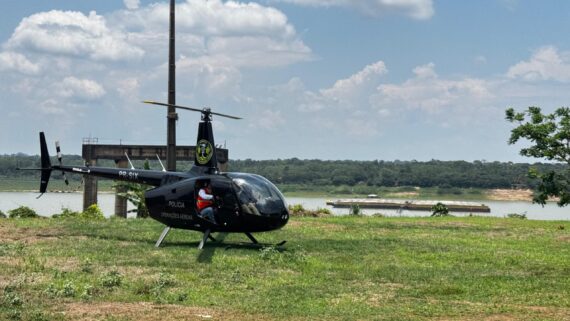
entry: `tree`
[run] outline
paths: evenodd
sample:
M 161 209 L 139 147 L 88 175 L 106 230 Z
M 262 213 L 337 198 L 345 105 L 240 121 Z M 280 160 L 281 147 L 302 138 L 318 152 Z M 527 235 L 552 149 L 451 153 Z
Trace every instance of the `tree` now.
M 540 180 L 534 194 L 533 201 L 542 205 L 545 205 L 547 199 L 551 197 L 559 197 L 558 206 L 564 206 L 570 204 L 570 172 L 569 168 L 570 162 L 570 108 L 566 107 L 558 108 L 553 114 L 543 114 L 540 107 L 529 107 L 526 111 L 520 112 L 515 112 L 513 108 L 506 109 L 506 118 L 509 122 L 518 124 L 518 126 L 511 131 L 511 135 L 508 144 L 514 144 L 521 139 L 525 139 L 531 142 L 531 147 L 526 147 L 521 149 L 520 154 L 524 156 L 538 158 L 543 158 L 548 160 L 567 164 L 563 169 L 557 171 L 551 170 L 541 173 L 536 168 L 529 171 L 530 176 Z
M 128 211 L 137 213 L 137 218 L 146 218 L 149 216 L 149 212 L 145 202 L 145 193 L 148 188 L 147 185 L 129 182 L 117 182 L 114 186 L 118 191 L 122 190 L 125 192 L 119 192 L 116 194 L 125 198 L 135 206 L 135 209 Z M 143 165 L 143 169 L 148 170 L 150 169 L 150 165 L 147 159 Z

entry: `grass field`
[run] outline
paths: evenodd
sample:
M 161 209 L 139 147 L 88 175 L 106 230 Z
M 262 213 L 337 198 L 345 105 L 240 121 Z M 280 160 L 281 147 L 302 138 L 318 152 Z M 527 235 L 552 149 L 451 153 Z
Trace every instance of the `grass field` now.
M 100 221 L 49 219 L 0 219 L 0 320 L 371 320 L 570 320 L 570 224 L 563 222 L 471 217 L 465 218 L 392 218 L 347 216 L 326 218 L 293 218 L 283 230 L 256 235 L 261 242 L 289 241 L 282 251 L 272 247 L 257 249 L 240 246 L 226 248 L 227 244 L 246 241 L 246 236 L 233 234 L 219 236 L 226 244 L 209 243 L 202 252 L 196 249 L 200 236 L 197 232 L 173 230 L 158 250 L 153 245 L 164 226 L 152 220 L 129 220 L 111 219 Z

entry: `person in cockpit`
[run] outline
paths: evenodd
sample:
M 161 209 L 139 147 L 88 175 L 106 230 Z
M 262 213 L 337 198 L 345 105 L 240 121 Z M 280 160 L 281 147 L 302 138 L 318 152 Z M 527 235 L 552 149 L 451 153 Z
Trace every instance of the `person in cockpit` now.
M 208 181 L 205 181 L 199 191 L 197 199 L 197 206 L 199 213 L 200 217 L 208 220 L 217 225 L 214 215 L 214 195 L 212 194 L 212 190 L 210 185 Z

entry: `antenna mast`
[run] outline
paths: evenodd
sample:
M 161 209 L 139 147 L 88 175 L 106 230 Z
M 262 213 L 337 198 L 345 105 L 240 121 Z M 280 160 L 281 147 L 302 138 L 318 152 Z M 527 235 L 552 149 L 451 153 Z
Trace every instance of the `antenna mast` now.
M 169 69 L 168 78 L 169 76 L 168 85 L 168 104 L 171 105 L 176 105 L 175 75 L 176 68 L 175 61 L 175 0 L 170 0 L 170 26 L 169 49 Z M 167 116 L 167 171 L 176 171 L 176 122 L 178 118 L 175 107 L 169 106 Z

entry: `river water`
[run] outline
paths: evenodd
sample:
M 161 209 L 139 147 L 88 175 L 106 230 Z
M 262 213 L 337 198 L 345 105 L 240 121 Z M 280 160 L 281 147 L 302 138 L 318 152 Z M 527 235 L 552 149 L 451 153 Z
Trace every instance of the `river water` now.
M 10 210 L 22 206 L 27 206 L 33 209 L 39 214 L 43 216 L 49 216 L 61 212 L 62 208 L 68 208 L 79 212 L 82 208 L 83 197 L 82 193 L 46 193 L 39 199 L 35 198 L 40 194 L 31 192 L 0 192 L 0 210 L 6 213 Z M 491 208 L 491 213 L 477 213 L 474 215 L 504 217 L 510 213 L 526 214 L 528 219 L 553 220 L 570 220 L 570 207 L 559 208 L 555 203 L 549 203 L 544 207 L 529 202 L 517 201 L 475 201 L 478 203 L 483 203 L 487 205 Z M 347 215 L 349 210 L 345 208 L 334 208 L 326 205 L 327 198 L 311 198 L 287 197 L 288 204 L 302 204 L 306 209 L 329 208 L 334 214 L 341 215 Z M 364 214 L 369 215 L 379 213 L 389 216 L 428 216 L 432 214 L 427 211 L 410 211 L 406 210 L 402 211 L 385 209 L 362 209 Z M 114 213 L 114 201 L 115 197 L 113 193 L 99 193 L 98 198 L 99 206 L 107 217 Z M 456 216 L 464 216 L 469 215 L 469 213 L 451 212 Z M 133 208 L 129 203 L 129 209 Z

